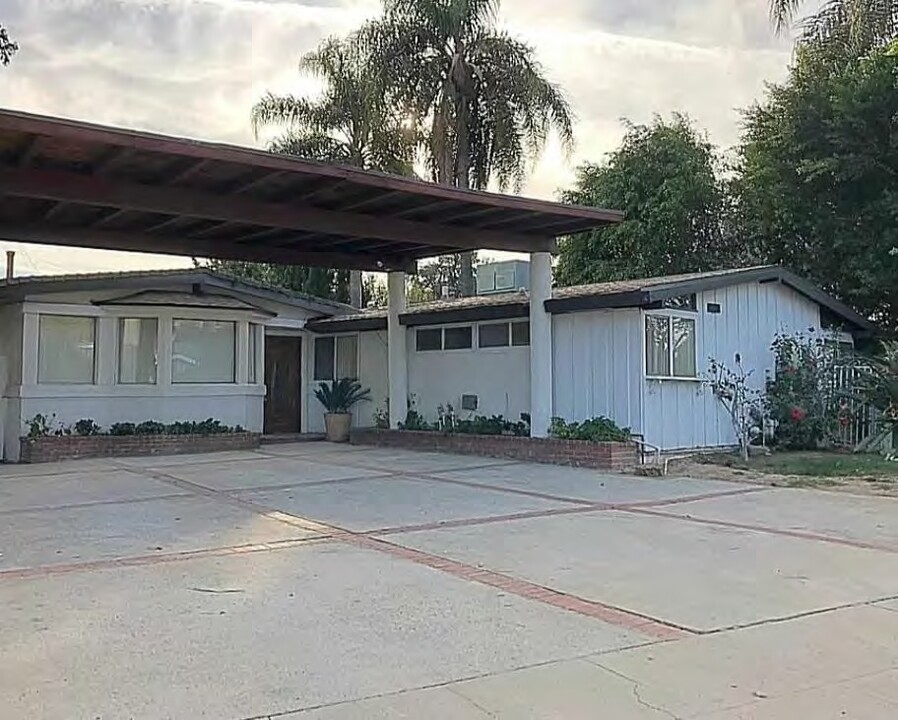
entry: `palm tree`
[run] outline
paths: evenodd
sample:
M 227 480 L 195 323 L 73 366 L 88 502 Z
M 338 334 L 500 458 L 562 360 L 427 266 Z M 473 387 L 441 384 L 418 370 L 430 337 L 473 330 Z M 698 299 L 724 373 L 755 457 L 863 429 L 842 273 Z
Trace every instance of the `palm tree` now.
M 314 99 L 284 95 L 266 94 L 252 109 L 252 125 L 257 137 L 263 128 L 276 127 L 284 129 L 284 133 L 269 142 L 269 150 L 329 162 L 339 163 L 400 174 L 411 174 L 415 150 L 415 133 L 393 105 L 388 103 L 382 90 L 368 72 L 368 66 L 355 43 L 332 38 L 301 58 L 300 70 L 321 79 L 323 86 L 322 94 Z M 361 272 L 353 271 L 349 274 L 351 303 L 361 304 Z
M 828 0 L 818 11 L 801 22 L 802 33 L 800 41 L 803 46 L 822 49 L 838 57 L 857 57 L 873 49 L 889 45 L 898 35 L 898 0 Z M 800 7 L 804 4 L 802 0 L 770 0 L 770 15 L 777 32 L 783 33 L 789 29 Z
M 4 26 L 0 25 L 0 65 L 7 66 L 19 48 L 18 44 L 9 37 L 7 29 Z
M 532 48 L 497 29 L 498 0 L 383 0 L 384 16 L 367 24 L 357 36 L 396 103 L 409 108 L 427 125 L 426 155 L 433 180 L 463 188 L 485 189 L 492 180 L 501 188 L 520 188 L 531 163 L 541 153 L 550 132 L 555 130 L 567 150 L 573 145 L 572 112 L 561 90 L 546 78 Z M 462 258 L 463 290 L 466 295 L 473 292 L 472 255 L 465 253 Z

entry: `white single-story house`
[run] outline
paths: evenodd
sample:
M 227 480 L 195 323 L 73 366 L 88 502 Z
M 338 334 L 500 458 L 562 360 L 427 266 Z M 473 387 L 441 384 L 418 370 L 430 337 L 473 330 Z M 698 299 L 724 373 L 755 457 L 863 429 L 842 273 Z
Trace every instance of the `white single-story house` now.
M 356 407 L 356 424 L 372 426 L 375 412 L 386 410 L 391 375 L 401 377 L 418 412 L 433 420 L 439 405 L 451 404 L 459 415 L 501 415 L 513 420 L 530 411 L 532 396 L 551 398 L 541 412 L 570 421 L 605 415 L 665 450 L 733 445 L 733 430 L 702 378 L 710 357 L 730 363 L 737 352 L 760 386 L 772 364 L 770 345 L 775 333 L 837 331 L 847 343 L 874 330 L 868 321 L 812 284 L 781 268 L 770 266 L 559 288 L 543 301 L 544 313 L 531 313 L 529 292 L 522 290 L 397 308 L 400 343 L 388 349 L 388 310 L 359 311 L 342 304 L 198 270 L 182 270 L 0 279 L 0 458 L 14 462 L 29 420 L 39 413 L 68 425 L 87 417 L 99 423 L 214 419 L 264 433 L 314 432 L 323 429 L 322 410 L 312 392 L 319 381 L 353 376 L 372 391 L 372 401 Z M 529 347 L 533 317 L 546 317 L 551 326 L 539 332 L 549 346 Z

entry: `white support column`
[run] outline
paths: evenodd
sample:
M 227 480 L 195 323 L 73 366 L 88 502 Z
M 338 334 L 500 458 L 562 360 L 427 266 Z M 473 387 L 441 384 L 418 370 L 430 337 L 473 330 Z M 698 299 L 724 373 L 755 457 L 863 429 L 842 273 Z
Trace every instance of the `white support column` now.
M 551 254 L 546 252 L 531 253 L 530 268 L 530 399 L 531 433 L 532 437 L 547 437 L 553 411 L 553 366 L 552 329 L 551 317 L 545 308 L 544 302 L 551 298 L 552 277 Z
M 390 425 L 394 429 L 406 419 L 408 393 L 406 328 L 400 324 L 399 317 L 406 309 L 405 281 L 406 277 L 404 272 L 389 272 L 388 277 L 388 361 Z

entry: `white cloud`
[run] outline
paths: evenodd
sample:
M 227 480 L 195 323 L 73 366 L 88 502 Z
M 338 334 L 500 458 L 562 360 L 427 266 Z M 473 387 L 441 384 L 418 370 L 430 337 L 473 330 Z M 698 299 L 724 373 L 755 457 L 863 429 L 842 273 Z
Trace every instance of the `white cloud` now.
M 308 88 L 295 71 L 298 58 L 327 35 L 346 33 L 379 10 L 377 0 L 4 0 L 0 18 L 23 48 L 12 64 L 0 72 L 0 102 L 11 108 L 242 144 L 253 144 L 248 118 L 250 106 L 265 90 L 301 92 Z M 562 0 L 549 6 L 541 0 L 506 0 L 501 16 L 508 30 L 534 44 L 548 74 L 567 90 L 579 119 L 577 152 L 567 160 L 554 143 L 548 147 L 527 188 L 527 193 L 550 198 L 572 178 L 572 167 L 586 159 L 597 160 L 617 145 L 623 132 L 620 119 L 648 122 L 655 113 L 687 112 L 722 146 L 732 145 L 738 137 L 739 110 L 761 95 L 764 82 L 782 79 L 789 57 L 788 42 L 774 37 L 767 21 L 765 0 L 687 0 L 665 3 L 654 0 Z M 148 256 L 54 249 L 49 252 L 33 246 L 27 252 L 37 270 L 51 271 L 149 267 Z M 154 262 L 179 264 L 184 260 L 160 259 Z

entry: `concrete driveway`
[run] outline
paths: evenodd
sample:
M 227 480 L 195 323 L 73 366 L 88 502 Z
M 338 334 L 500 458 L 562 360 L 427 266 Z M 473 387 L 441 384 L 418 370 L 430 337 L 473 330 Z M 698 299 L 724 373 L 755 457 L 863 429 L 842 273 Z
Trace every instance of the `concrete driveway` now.
M 0 719 L 9 720 L 292 718 L 296 720 L 343 720 L 359 718 L 632 720 L 697 717 L 717 720 L 882 719 L 898 717 L 898 500 L 685 479 L 647 479 L 496 460 L 306 443 L 268 446 L 257 452 L 0 467 Z

